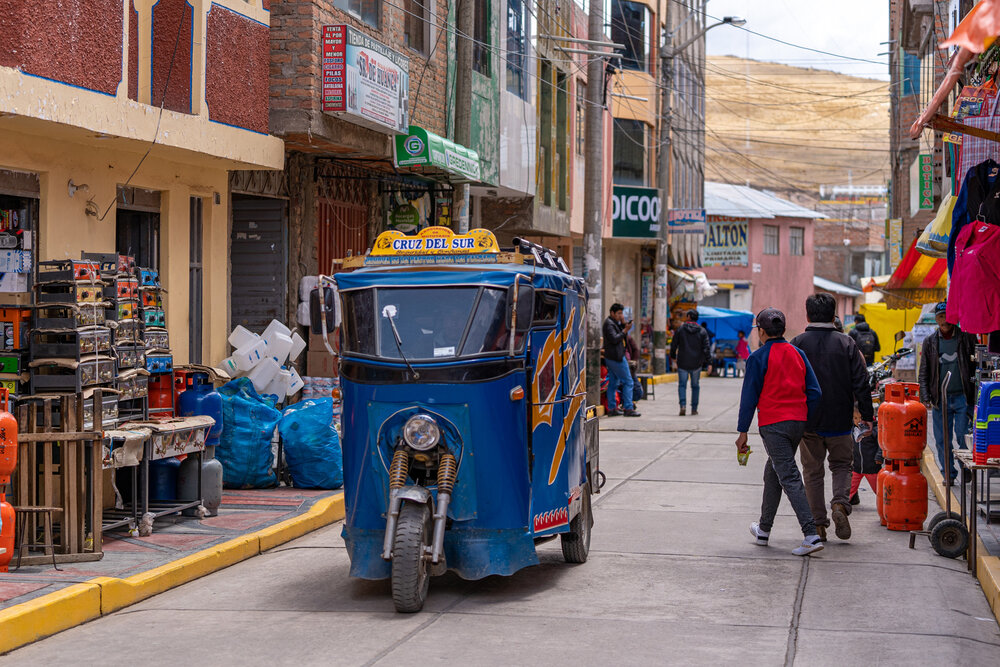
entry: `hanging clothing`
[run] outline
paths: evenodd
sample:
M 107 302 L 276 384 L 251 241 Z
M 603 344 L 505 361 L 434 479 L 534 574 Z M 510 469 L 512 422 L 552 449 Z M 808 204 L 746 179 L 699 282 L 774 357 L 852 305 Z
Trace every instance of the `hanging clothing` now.
M 955 202 L 948 248 L 948 266 L 949 274 L 953 273 L 955 261 L 955 248 L 958 237 L 963 228 L 971 222 L 981 219 L 994 225 L 1000 225 L 1000 164 L 989 158 L 968 171 Z
M 980 222 L 975 224 L 966 224 L 957 237 L 954 249 L 955 255 L 954 267 L 951 276 L 947 306 L 947 320 L 954 324 L 959 324 L 962 330 L 974 334 L 988 333 L 1000 329 L 1000 233 L 1000 226 Z

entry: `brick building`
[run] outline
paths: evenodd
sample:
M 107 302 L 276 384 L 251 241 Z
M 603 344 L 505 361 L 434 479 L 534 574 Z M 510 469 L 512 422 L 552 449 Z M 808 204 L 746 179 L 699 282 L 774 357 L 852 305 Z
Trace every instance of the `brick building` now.
M 230 170 L 279 169 L 283 160 L 281 141 L 268 135 L 269 10 L 267 0 L 66 0 L 61 2 L 3 3 L 0 29 L 0 211 L 16 211 L 22 241 L 37 260 L 79 258 L 81 251 L 134 254 L 139 265 L 158 269 L 165 289 L 166 321 L 175 362 L 217 362 L 225 356 L 229 322 L 228 243 L 230 205 L 227 194 Z
M 828 217 L 814 222 L 814 246 L 816 275 L 831 281 L 857 287 L 859 278 L 882 275 L 889 272 L 885 262 L 885 232 L 886 204 L 885 189 L 879 186 L 836 186 L 821 191 L 821 199 L 815 209 Z

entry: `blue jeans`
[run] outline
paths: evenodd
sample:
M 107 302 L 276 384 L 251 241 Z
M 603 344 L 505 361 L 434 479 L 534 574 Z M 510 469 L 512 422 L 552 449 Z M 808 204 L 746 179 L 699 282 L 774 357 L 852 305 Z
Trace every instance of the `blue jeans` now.
M 634 409 L 632 398 L 633 381 L 627 361 L 623 360 L 617 361 L 605 359 L 608 375 L 607 402 L 609 411 L 615 411 L 617 407 L 616 394 L 620 389 L 624 409 L 630 411 Z
M 793 421 L 785 421 L 760 427 L 759 430 L 768 458 L 764 466 L 764 485 L 760 524 L 760 529 L 770 533 L 783 491 L 788 498 L 799 522 L 803 535 L 807 537 L 817 534 L 816 524 L 808 501 L 802 478 L 795 459 L 796 450 L 804 433 L 805 422 Z
M 947 398 L 948 426 L 950 439 L 952 443 L 952 455 L 951 460 L 952 480 L 958 479 L 958 470 L 955 463 L 954 452 L 957 447 L 965 447 L 965 436 L 968 430 L 969 422 L 967 401 L 964 393 L 948 394 Z M 932 423 L 939 466 L 943 476 L 945 473 L 944 430 L 943 417 L 941 407 L 932 409 Z
M 691 404 L 693 410 L 697 410 L 699 404 L 700 386 L 700 377 L 701 369 L 689 370 L 678 368 L 678 387 L 680 408 L 686 407 L 686 397 L 688 380 L 690 377 L 691 387 Z

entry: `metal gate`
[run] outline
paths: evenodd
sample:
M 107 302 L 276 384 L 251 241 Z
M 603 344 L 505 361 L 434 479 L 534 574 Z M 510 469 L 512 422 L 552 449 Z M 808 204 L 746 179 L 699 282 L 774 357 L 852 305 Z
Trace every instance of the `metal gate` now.
M 231 327 L 241 325 L 257 333 L 261 332 L 272 319 L 285 321 L 287 286 L 287 227 L 285 223 L 286 200 L 237 195 L 232 197 L 231 266 Z
M 340 268 L 332 265 L 332 260 L 346 257 L 350 254 L 356 255 L 365 253 L 368 246 L 368 206 L 321 197 L 318 202 L 317 246 L 318 252 L 318 266 L 320 273 L 333 274 Z

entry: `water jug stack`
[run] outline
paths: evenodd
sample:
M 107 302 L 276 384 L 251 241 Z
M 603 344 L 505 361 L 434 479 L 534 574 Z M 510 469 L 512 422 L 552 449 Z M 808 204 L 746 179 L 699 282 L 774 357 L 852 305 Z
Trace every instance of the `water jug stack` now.
M 986 463 L 989 458 L 1000 458 L 1000 381 L 981 382 L 977 403 L 975 424 L 973 440 L 973 459 L 976 464 L 981 465 Z
M 279 403 L 302 390 L 303 382 L 298 372 L 286 365 L 294 361 L 306 347 L 306 343 L 297 332 L 293 332 L 276 320 L 272 320 L 260 336 L 241 326 L 237 326 L 230 335 L 228 340 L 235 350 L 232 355 L 221 362 L 220 367 L 232 377 L 247 376 L 258 393 L 276 396 Z
M 920 469 L 920 463 L 926 443 L 927 410 L 919 401 L 919 386 L 913 383 L 891 383 L 886 386 L 885 399 L 878 411 L 879 441 L 885 460 L 885 466 L 879 474 L 878 483 L 881 502 L 880 518 L 889 530 L 916 530 L 922 528 L 927 512 L 927 483 Z

